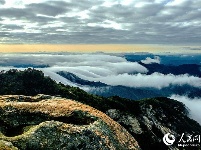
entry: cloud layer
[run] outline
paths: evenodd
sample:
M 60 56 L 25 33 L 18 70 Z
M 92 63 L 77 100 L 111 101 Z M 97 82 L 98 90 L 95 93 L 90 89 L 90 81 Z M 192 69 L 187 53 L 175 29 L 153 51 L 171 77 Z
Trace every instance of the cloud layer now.
M 200 34 L 201 20 L 201 5 L 200 0 L 150 0 L 152 1 L 144 0 L 98 0 L 94 1 L 86 0 L 79 1 L 67 0 L 36 0 L 32 1 L 20 0 L 0 0 L 0 33 L 1 43 L 72 43 L 186 43 L 195 43 L 199 44 L 201 36 Z
M 38 68 L 58 82 L 62 82 L 66 84 L 74 85 L 56 73 L 60 71 L 64 71 L 73 73 L 79 77 L 86 80 L 95 81 L 99 81 L 105 83 L 109 85 L 119 85 L 131 87 L 147 87 L 160 89 L 166 87 L 173 85 L 178 85 L 180 86 L 185 85 L 201 88 L 201 79 L 198 77 L 190 76 L 186 74 L 181 75 L 177 75 L 169 74 L 165 75 L 160 73 L 154 73 L 150 75 L 147 75 L 148 69 L 136 62 L 129 62 L 123 57 L 116 55 L 111 55 L 98 53 L 90 54 L 82 54 L 60 53 L 59 54 L 53 53 L 46 53 L 42 54 L 37 52 L 36 54 L 2 54 L 0 57 L 0 66 L 3 66 L 2 70 L 7 66 L 27 66 L 27 64 L 42 65 L 47 65 L 47 68 Z M 146 59 L 146 61 L 152 62 L 153 62 L 153 59 Z M 157 57 L 155 57 L 154 61 L 160 59 Z
M 191 118 L 195 120 L 201 125 L 201 114 L 200 116 L 201 112 L 201 100 L 200 98 L 196 98 L 192 99 L 185 96 L 173 95 L 169 98 L 177 100 L 183 103 L 190 109 L 189 116 Z
M 154 73 L 150 75 L 148 75 L 139 73 L 137 74 L 132 75 L 126 74 L 112 75 L 110 76 L 97 78 L 102 82 L 111 85 L 122 85 L 130 87 L 148 87 L 160 89 L 163 88 L 168 87 L 171 85 L 181 85 L 179 86 L 186 85 L 190 85 L 194 87 L 201 87 L 201 79 L 197 77 L 190 76 L 186 74 L 182 75 L 177 75 L 169 74 L 165 75 L 160 73 Z

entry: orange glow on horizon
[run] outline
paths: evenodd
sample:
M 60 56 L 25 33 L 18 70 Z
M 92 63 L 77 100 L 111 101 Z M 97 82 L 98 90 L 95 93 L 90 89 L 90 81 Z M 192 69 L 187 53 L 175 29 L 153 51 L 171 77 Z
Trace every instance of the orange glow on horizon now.
M 53 44 L 6 44 L 0 44 L 0 52 L 6 53 L 31 52 L 82 52 L 80 53 L 97 52 L 115 53 L 128 52 L 148 52 L 153 53 L 168 52 L 179 53 L 177 52 L 184 53 L 181 51 L 183 50 L 178 50 L 179 47 L 181 49 L 181 46 L 174 46 L 158 45 L 154 45 L 144 44 L 146 45 L 140 44 L 131 45 L 133 44 L 76 44 L 62 44 L 64 45 L 57 44 L 59 45 Z M 186 49 L 184 52 L 186 53 Z M 192 51 L 195 52 L 197 51 Z
M 54 45 L 48 44 L 30 45 L 26 44 L 28 45 L 0 45 L 0 52 L 61 52 L 95 52 L 99 51 L 106 52 L 128 52 L 126 51 L 133 52 L 141 52 L 146 49 L 147 49 L 147 52 L 150 48 L 150 46 L 133 45 L 129 45 L 107 44 L 98 44 L 90 45 L 86 44 L 76 45 L 66 44 L 68 45 Z

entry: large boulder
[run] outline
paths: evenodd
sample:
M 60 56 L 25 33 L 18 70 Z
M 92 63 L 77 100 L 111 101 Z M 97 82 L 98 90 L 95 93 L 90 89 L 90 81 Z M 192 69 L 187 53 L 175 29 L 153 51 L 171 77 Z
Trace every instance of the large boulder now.
M 87 105 L 71 100 L 57 97 L 53 97 L 46 95 L 38 95 L 34 97 L 19 95 L 5 95 L 0 97 L 0 135 L 1 145 L 11 149 L 30 150 L 43 150 L 41 149 L 49 150 L 84 149 L 93 149 L 91 150 L 100 149 L 106 150 L 113 149 L 126 149 L 140 149 L 139 145 L 133 137 L 120 125 L 105 114 Z

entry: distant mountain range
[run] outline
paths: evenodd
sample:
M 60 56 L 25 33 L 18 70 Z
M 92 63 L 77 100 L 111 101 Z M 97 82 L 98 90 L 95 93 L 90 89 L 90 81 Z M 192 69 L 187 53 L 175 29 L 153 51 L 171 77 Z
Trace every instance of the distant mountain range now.
M 148 69 L 148 73 L 146 74 L 151 74 L 155 72 L 158 72 L 164 74 L 172 74 L 176 75 L 187 74 L 194 76 L 201 77 L 201 65 L 193 64 L 184 64 L 176 66 L 167 65 L 154 63 L 150 64 L 145 64 L 141 62 L 138 63 L 140 64 Z

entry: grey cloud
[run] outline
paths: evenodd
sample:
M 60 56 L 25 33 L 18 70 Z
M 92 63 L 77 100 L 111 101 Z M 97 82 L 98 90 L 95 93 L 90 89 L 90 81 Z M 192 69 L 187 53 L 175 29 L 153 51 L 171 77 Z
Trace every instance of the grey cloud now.
M 32 17 L 33 15 L 34 14 L 27 9 L 15 8 L 0 8 L 1 17 L 14 18 L 20 19 Z
M 69 3 L 69 8 L 78 8 L 80 10 L 87 10 L 93 7 L 94 6 L 98 6 L 102 4 L 103 2 L 100 0 L 95 1 L 87 0 L 83 0 L 81 1 L 77 1 L 73 3 L 71 3 L 73 2 Z
M 36 14 L 40 14 L 50 16 L 57 16 L 57 15 L 65 13 L 67 11 L 66 6 L 68 6 L 67 3 L 60 1 L 51 1 L 46 3 L 42 3 L 36 4 L 38 3 L 29 4 L 27 7 L 28 10 L 34 12 Z
M 5 29 L 3 30 L 8 30 L 12 31 L 14 29 L 22 29 L 24 28 L 20 26 L 15 24 L 10 24 L 12 25 L 1 25 L 1 28 Z
M 109 7 L 103 6 L 104 0 L 92 1 L 87 0 L 79 1 L 73 1 L 69 2 L 60 0 L 61 1 L 49 1 L 41 3 L 33 3 L 25 6 L 25 8 L 0 8 L 1 18 L 0 16 L 0 21 L 6 17 L 15 20 L 22 21 L 26 20 L 30 23 L 36 23 L 36 27 L 30 27 L 34 32 L 32 42 L 39 43 L 37 42 L 44 43 L 46 42 L 51 43 L 153 43 L 172 43 L 170 44 L 179 43 L 195 43 L 199 44 L 201 37 L 199 33 L 201 26 L 201 21 L 200 17 L 201 13 L 201 3 L 197 0 L 193 1 L 187 0 L 178 5 L 172 6 L 170 2 L 166 4 L 166 2 L 156 3 L 145 0 L 141 1 L 134 1 L 129 5 L 123 5 L 122 0 Z M 20 42 L 29 43 L 31 35 L 24 31 L 24 36 L 19 36 Z M 80 15 L 81 11 L 87 11 L 88 18 L 83 19 Z M 146 2 L 147 4 L 140 7 L 134 7 L 137 2 Z M 11 38 L 20 34 L 14 33 L 15 29 L 13 25 L 13 32 L 9 34 Z M 38 30 L 42 31 L 40 35 L 34 33 Z M 10 25 L 5 25 L 4 28 L 10 28 Z M 21 25 L 20 27 L 25 28 L 27 25 Z M 20 26 L 16 26 L 16 31 L 19 27 Z M 39 16 L 38 14 L 43 15 L 45 16 Z M 118 26 L 115 29 L 115 24 Z M 106 22 L 111 21 L 113 22 Z
M 0 0 L 0 5 L 4 5 L 5 4 L 5 0 Z
M 31 21 L 29 22 L 38 23 L 38 25 L 39 29 L 42 25 L 46 25 L 50 22 L 53 22 L 57 20 L 57 19 L 53 17 L 41 16 L 34 16 L 28 19 Z

